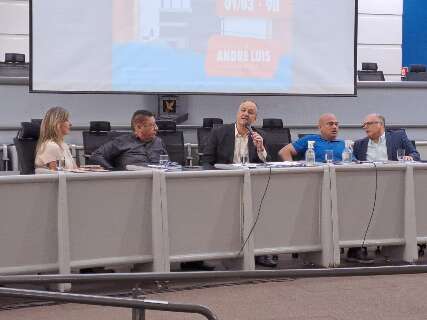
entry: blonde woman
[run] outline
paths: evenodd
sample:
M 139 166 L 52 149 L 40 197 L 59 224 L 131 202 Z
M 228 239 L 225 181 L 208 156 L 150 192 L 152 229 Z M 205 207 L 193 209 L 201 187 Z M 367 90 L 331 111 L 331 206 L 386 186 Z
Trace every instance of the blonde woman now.
M 62 160 L 61 163 L 65 169 L 71 169 L 76 168 L 76 165 L 69 149 L 67 145 L 64 141 L 64 136 L 70 133 L 71 124 L 69 120 L 69 112 L 60 107 L 53 107 L 47 111 L 41 124 L 40 135 L 37 145 L 35 162 L 36 172 L 39 168 L 54 170 L 58 170 L 57 164 L 57 160 Z

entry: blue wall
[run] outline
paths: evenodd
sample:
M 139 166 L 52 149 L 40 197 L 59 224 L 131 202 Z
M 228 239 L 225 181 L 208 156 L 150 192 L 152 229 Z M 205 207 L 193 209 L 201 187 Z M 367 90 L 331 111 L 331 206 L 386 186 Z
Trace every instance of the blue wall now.
M 411 64 L 423 64 L 427 65 L 427 0 L 404 0 L 403 17 L 403 42 L 402 47 L 403 61 L 402 66 L 408 66 Z

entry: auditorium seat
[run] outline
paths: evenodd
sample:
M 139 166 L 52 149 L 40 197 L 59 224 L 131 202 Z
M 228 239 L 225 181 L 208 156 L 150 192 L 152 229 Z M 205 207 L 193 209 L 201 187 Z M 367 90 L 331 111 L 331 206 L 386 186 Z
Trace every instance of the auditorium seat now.
M 109 121 L 91 121 L 89 131 L 82 131 L 83 139 L 84 152 L 87 164 L 91 164 L 89 158 L 92 153 L 98 148 L 105 143 L 119 136 L 123 132 L 111 131 L 111 127 Z
M 203 118 L 203 123 L 202 127 L 205 128 L 212 128 L 216 126 L 222 125 L 223 123 L 223 119 L 219 118 Z
M 296 136 L 298 136 L 298 139 L 300 139 L 308 135 L 318 134 L 316 133 L 300 133 Z
M 406 77 L 406 80 L 409 81 L 427 81 L 427 77 L 426 66 L 421 64 L 415 64 L 409 66 L 409 71 Z
M 275 162 L 278 161 L 282 161 L 278 154 L 279 151 L 286 145 L 291 142 L 291 137 L 289 128 L 284 128 L 282 119 L 268 118 L 263 119 L 262 131 L 265 133 L 265 137 L 269 146 L 269 150 L 271 161 Z
M 198 152 L 200 158 L 202 155 L 203 157 L 204 149 L 208 141 L 209 137 L 211 131 L 214 126 L 219 126 L 223 124 L 223 120 L 220 118 L 203 118 L 203 126 L 198 128 L 197 129 Z
M 183 132 L 176 130 L 176 124 L 174 121 L 166 120 L 160 120 L 156 121 L 158 128 L 158 135 L 162 140 L 165 145 L 167 151 L 169 156 L 169 160 L 177 163 L 181 165 L 185 165 L 185 161 L 184 142 Z
M 14 138 L 14 142 L 16 149 L 18 157 L 18 166 L 21 174 L 34 174 L 35 170 L 35 159 L 36 147 L 39 136 L 40 130 L 40 125 L 35 122 L 21 122 L 21 128 L 18 132 L 17 137 Z
M 357 72 L 358 74 L 358 80 L 361 81 L 385 81 L 383 71 L 378 71 L 378 67 L 377 63 L 366 62 L 362 62 L 362 70 Z

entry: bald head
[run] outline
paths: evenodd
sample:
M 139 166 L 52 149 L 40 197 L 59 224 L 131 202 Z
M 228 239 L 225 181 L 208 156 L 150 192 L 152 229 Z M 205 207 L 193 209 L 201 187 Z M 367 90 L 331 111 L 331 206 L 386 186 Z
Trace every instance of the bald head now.
M 246 128 L 247 125 L 251 125 L 256 121 L 257 117 L 257 104 L 252 100 L 244 100 L 239 106 L 239 108 L 236 115 L 236 123 L 239 128 L 242 129 Z
M 322 114 L 319 119 L 318 125 L 320 133 L 320 134 L 324 139 L 329 140 L 335 140 L 338 134 L 339 128 L 339 124 L 337 119 L 335 115 L 331 113 L 325 113 L 327 114 Z

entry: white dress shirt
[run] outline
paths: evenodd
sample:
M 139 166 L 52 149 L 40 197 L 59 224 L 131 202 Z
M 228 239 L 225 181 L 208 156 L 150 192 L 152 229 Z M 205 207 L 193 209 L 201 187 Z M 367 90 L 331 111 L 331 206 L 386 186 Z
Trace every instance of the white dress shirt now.
M 239 134 L 238 130 L 237 129 L 237 125 L 235 125 L 235 145 L 234 152 L 233 163 L 241 163 L 241 158 L 244 154 L 248 157 L 248 161 L 250 161 L 249 157 L 248 146 L 248 141 L 249 131 L 247 134 L 243 135 Z M 265 162 L 267 157 L 267 153 L 265 149 L 262 151 L 257 153 L 261 161 Z
M 370 138 L 368 142 L 367 155 L 367 161 L 387 161 L 388 159 L 386 141 L 385 133 L 383 133 L 380 137 L 378 143 L 376 143 L 372 140 Z

